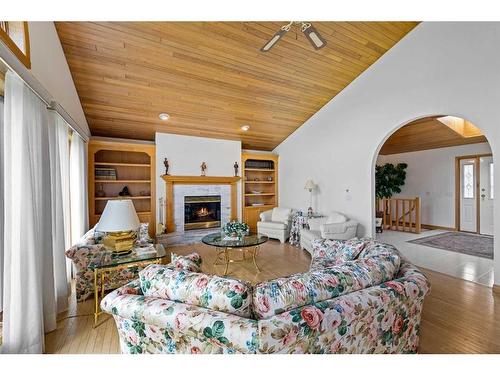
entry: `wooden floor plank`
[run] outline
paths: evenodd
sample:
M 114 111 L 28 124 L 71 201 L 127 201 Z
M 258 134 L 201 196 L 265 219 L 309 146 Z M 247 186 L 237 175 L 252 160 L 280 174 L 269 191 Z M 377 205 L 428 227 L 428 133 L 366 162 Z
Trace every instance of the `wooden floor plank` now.
M 432 271 L 423 269 L 431 282 L 431 291 L 424 304 L 421 327 L 420 353 L 500 353 L 500 295 L 493 293 L 491 288 Z M 46 353 L 120 353 L 119 340 L 114 320 L 109 315 L 100 315 L 100 326 L 93 328 L 93 299 L 77 304 L 73 298 L 69 311 L 60 316 L 56 330 L 46 335 Z M 262 247 L 257 261 L 263 272 L 256 272 L 251 262 L 230 265 L 229 276 L 257 283 L 262 281 L 306 271 L 309 267 L 310 257 L 306 252 L 294 247 L 271 240 Z M 214 267 L 215 253 L 214 249 L 202 244 L 197 244 L 170 248 L 173 252 L 183 255 L 196 251 L 203 257 L 202 271 L 209 273 L 221 274 L 223 267 L 219 266 Z

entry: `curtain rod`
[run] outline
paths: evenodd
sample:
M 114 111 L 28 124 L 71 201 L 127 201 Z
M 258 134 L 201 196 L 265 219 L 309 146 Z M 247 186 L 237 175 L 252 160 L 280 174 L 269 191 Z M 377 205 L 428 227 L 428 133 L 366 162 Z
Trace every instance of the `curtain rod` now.
M 78 134 L 85 142 L 89 142 L 90 135 L 88 131 L 80 126 L 66 111 L 59 103 L 54 100 L 52 96 L 24 65 L 19 61 L 3 43 L 0 43 L 0 60 L 8 67 L 10 71 L 17 75 L 49 108 L 58 112 L 72 130 Z

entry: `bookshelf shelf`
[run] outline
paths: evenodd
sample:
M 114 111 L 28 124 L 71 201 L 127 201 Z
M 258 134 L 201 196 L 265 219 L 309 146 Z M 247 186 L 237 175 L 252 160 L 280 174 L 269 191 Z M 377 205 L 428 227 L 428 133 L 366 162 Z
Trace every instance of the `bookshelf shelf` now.
M 150 200 L 151 198 L 151 196 L 119 196 L 117 197 L 96 197 L 95 200 L 97 201 L 101 200 L 100 201 L 114 200 L 127 199 L 135 200 L 146 199 Z
M 96 166 L 115 166 L 122 167 L 120 166 L 127 167 L 143 167 L 150 168 L 151 164 L 133 163 L 123 163 L 103 162 L 95 162 Z
M 117 180 L 95 179 L 94 182 L 97 183 L 122 183 L 120 184 L 127 183 L 146 183 L 148 184 L 152 181 L 150 180 Z

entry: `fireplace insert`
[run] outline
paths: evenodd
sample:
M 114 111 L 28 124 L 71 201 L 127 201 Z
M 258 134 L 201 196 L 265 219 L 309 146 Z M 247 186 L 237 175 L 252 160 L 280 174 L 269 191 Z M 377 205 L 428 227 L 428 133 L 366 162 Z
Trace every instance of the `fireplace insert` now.
M 184 196 L 184 230 L 189 230 L 221 227 L 221 196 Z

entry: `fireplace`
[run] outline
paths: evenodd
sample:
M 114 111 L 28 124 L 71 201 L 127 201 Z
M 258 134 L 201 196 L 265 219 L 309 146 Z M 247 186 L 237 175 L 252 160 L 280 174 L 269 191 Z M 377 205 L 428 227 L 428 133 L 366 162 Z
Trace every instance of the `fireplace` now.
M 185 231 L 189 230 L 221 227 L 221 195 L 215 195 L 213 196 L 184 196 L 184 229 Z

